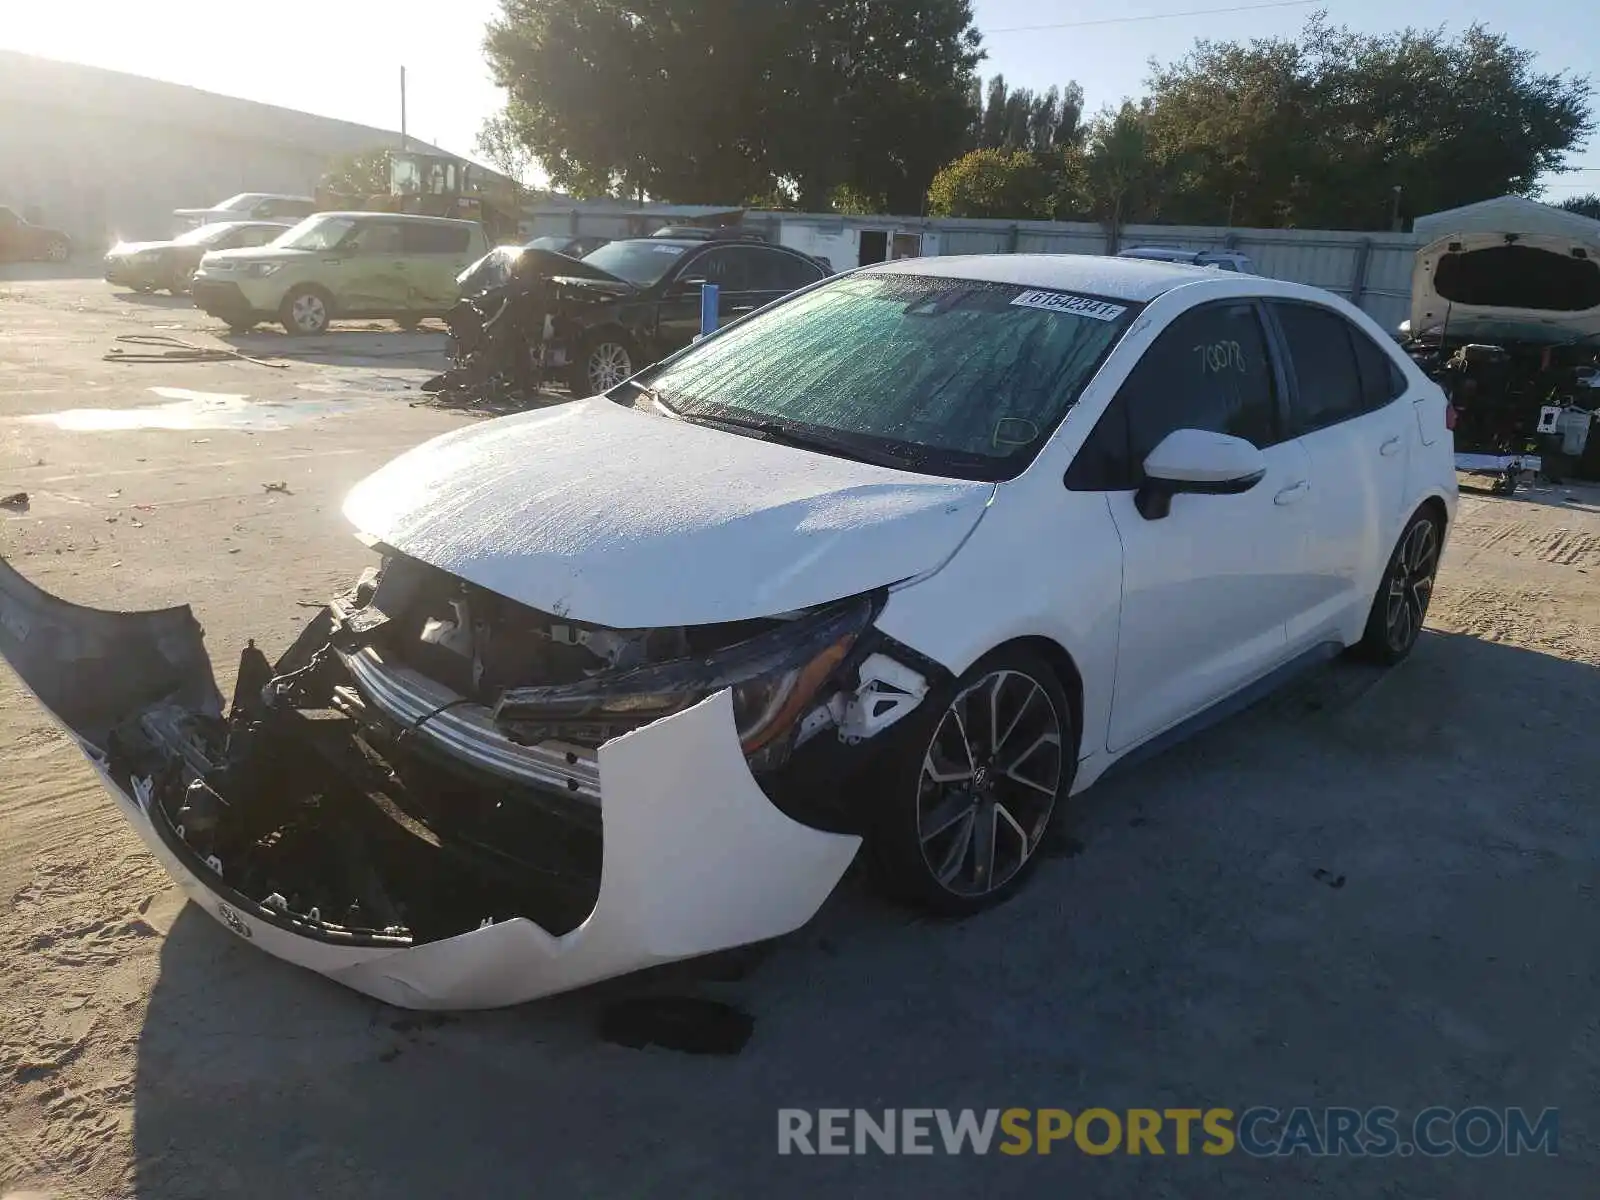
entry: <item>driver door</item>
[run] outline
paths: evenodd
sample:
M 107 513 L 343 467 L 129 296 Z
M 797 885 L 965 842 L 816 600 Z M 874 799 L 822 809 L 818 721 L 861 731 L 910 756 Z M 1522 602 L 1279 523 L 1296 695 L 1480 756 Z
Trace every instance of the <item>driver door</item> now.
M 1106 747 L 1116 753 L 1157 735 L 1272 670 L 1285 660 L 1288 622 L 1308 595 L 1309 461 L 1303 446 L 1285 435 L 1279 379 L 1257 306 L 1251 300 L 1206 304 L 1181 314 L 1149 345 L 1079 453 L 1066 478 L 1070 489 L 1104 491 L 1123 549 L 1123 588 L 1114 694 Z M 1179 494 L 1165 515 L 1147 519 L 1134 504 L 1144 459 L 1167 435 L 1183 427 L 1246 438 L 1265 453 L 1266 476 L 1246 492 L 1231 495 Z

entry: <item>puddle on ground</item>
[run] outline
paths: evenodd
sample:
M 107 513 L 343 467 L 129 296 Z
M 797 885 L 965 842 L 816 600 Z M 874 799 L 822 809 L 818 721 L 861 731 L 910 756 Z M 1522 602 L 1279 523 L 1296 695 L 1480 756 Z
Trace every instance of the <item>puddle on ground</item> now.
M 347 411 L 347 406 L 321 401 L 294 400 L 280 401 L 251 400 L 247 395 L 204 392 L 172 387 L 153 387 L 148 390 L 170 402 L 164 404 L 122 409 L 75 409 L 21 417 L 25 423 L 50 425 L 67 432 L 116 432 L 154 430 L 185 431 L 206 430 L 281 431 L 298 424 Z

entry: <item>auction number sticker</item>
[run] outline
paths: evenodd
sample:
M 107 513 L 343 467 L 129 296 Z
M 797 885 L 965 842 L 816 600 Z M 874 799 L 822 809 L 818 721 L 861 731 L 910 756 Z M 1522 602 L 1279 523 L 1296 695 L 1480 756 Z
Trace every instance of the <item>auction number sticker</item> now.
M 1088 297 L 1059 292 L 1040 290 L 1029 290 L 1019 295 L 1010 303 L 1014 306 L 1020 306 L 1073 314 L 1101 321 L 1113 321 L 1128 311 L 1126 307 Z

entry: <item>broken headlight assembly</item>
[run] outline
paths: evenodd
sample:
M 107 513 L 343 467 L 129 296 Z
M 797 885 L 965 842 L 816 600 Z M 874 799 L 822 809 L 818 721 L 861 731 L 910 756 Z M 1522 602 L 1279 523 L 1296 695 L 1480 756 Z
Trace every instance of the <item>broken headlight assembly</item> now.
M 724 688 L 730 689 L 738 739 L 747 756 L 780 761 L 789 744 L 788 736 L 824 684 L 834 676 L 872 620 L 879 603 L 874 598 L 863 596 L 808 612 L 710 654 L 676 659 L 573 683 L 506 689 L 493 709 L 495 720 L 512 740 L 525 743 L 579 732 L 610 737 L 689 707 Z

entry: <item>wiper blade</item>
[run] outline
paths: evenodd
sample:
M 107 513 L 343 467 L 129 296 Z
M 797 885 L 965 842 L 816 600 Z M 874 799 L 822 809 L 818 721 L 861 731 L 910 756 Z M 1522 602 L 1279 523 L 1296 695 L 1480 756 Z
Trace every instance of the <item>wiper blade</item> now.
M 683 414 L 689 420 L 735 431 L 753 433 L 762 439 L 805 449 L 817 449 L 842 456 L 889 466 L 906 466 L 925 461 L 925 453 L 910 447 L 887 446 L 847 437 L 832 437 L 822 433 L 797 430 L 785 422 L 767 418 L 740 418 L 697 414 Z

